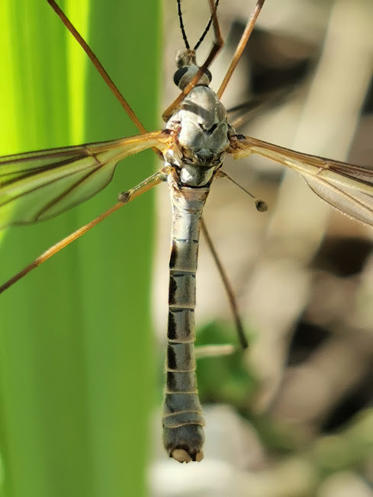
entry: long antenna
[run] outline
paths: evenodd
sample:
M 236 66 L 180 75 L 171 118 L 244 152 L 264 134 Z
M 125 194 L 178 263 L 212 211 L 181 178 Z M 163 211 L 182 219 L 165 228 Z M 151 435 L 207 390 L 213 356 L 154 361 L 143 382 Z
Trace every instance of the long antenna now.
M 224 43 L 223 39 L 221 35 L 219 23 L 216 14 L 216 8 L 213 0 L 209 0 L 210 9 L 212 18 L 212 22 L 214 30 L 214 41 L 208 56 L 205 61 L 199 69 L 197 73 L 182 91 L 179 95 L 167 108 L 162 115 L 163 120 L 167 121 L 174 111 L 179 104 L 198 82 L 201 77 L 212 62 L 222 47 Z
M 197 51 L 197 50 L 206 36 L 211 26 L 213 18 L 213 16 L 211 15 L 207 25 L 206 25 L 205 29 L 202 34 L 200 38 L 194 47 L 194 50 Z M 219 3 L 219 0 L 216 0 L 215 5 L 215 14 Z M 179 1 L 181 0 L 177 0 Z
M 181 0 L 177 0 L 178 12 L 179 24 L 182 35 L 185 45 L 186 49 L 190 49 L 190 46 L 187 37 L 183 21 L 183 18 L 181 8 Z
M 183 16 L 181 8 L 181 0 L 177 0 L 177 1 L 179 24 L 182 35 L 186 49 L 190 49 L 190 45 L 187 37 L 183 20 Z M 201 36 L 194 47 L 193 50 L 197 50 L 203 41 L 207 34 L 211 26 L 213 18 L 212 14 Z M 219 3 L 219 0 L 215 0 L 215 12 Z

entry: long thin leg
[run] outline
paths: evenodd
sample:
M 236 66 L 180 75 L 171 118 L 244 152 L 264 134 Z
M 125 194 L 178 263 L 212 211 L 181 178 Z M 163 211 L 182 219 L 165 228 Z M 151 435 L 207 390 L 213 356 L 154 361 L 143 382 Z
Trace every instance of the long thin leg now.
M 209 0 L 209 2 L 215 37 L 211 50 L 205 61 L 189 84 L 185 87 L 179 95 L 169 106 L 164 112 L 162 116 L 166 122 L 179 104 L 198 82 L 200 78 L 204 73 L 205 71 L 210 65 L 222 47 L 224 43 L 224 41 L 221 35 L 220 28 L 216 13 L 216 5 L 214 4 L 214 0 Z
M 163 181 L 166 173 L 165 169 L 162 169 L 146 179 L 136 186 L 126 192 L 121 193 L 119 196 L 119 202 L 103 213 L 88 223 L 61 240 L 44 252 L 31 263 L 24 268 L 3 284 L 0 287 L 0 294 L 26 275 L 32 270 L 39 266 L 68 245 L 79 238 L 95 226 L 105 219 L 124 205 L 143 193 L 144 193 L 156 185 Z
M 258 0 L 256 4 L 255 8 L 248 21 L 245 29 L 238 44 L 230 65 L 219 88 L 217 92 L 218 97 L 221 98 L 222 95 L 236 67 L 243 52 L 252 32 L 255 25 L 257 19 L 265 1 L 266 0 Z
M 238 308 L 232 287 L 229 281 L 225 270 L 222 264 L 215 248 L 204 221 L 202 217 L 201 222 L 201 229 L 214 260 L 218 270 L 223 282 L 224 287 L 226 291 L 231 308 L 234 318 L 236 329 L 240 343 L 243 349 L 248 348 L 248 343 L 245 335 L 244 330 L 241 319 L 239 315 Z
M 147 131 L 135 113 L 110 77 L 97 57 L 84 39 L 72 24 L 60 7 L 56 4 L 55 0 L 47 0 L 50 5 L 60 18 L 64 24 L 74 37 L 86 53 L 104 80 L 107 85 L 118 100 L 130 118 L 141 133 L 146 133 Z

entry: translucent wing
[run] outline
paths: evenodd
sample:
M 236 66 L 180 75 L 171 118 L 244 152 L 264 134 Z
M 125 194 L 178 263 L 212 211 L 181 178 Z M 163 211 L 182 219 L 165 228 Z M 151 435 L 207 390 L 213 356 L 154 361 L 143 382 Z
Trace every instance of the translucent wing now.
M 306 154 L 298 152 L 253 138 L 238 135 L 231 138 L 231 148 L 227 151 L 237 158 L 247 156 L 251 154 L 257 154 L 273 160 L 299 172 L 304 178 L 309 186 L 318 196 L 343 213 L 348 215 L 357 220 L 367 224 L 373 226 L 373 169 Z
M 118 162 L 128 156 L 152 147 L 162 151 L 165 147 L 166 138 L 162 132 L 155 132 L 111 141 L 38 151 L 8 156 L 0 157 L 0 229 L 12 224 L 19 224 L 32 223 L 52 217 L 92 196 L 106 186 L 111 179 Z

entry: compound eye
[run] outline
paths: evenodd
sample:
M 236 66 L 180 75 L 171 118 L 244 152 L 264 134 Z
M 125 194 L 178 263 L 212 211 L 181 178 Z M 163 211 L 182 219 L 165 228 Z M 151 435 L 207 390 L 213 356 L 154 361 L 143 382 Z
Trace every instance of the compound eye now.
M 184 66 L 178 69 L 174 74 L 174 81 L 177 86 L 182 89 L 190 82 L 197 73 L 199 69 L 198 66 Z M 207 69 L 201 77 L 198 84 L 208 85 L 211 81 L 212 77 L 210 71 Z
M 179 86 L 180 81 L 185 74 L 188 70 L 188 67 L 186 66 L 183 67 L 177 70 L 174 74 L 174 82 L 176 86 Z

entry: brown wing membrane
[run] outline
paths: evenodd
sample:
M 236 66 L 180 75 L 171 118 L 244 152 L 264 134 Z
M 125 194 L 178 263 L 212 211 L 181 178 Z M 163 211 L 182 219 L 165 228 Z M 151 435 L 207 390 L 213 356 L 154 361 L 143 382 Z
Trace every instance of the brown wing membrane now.
M 245 157 L 251 154 L 257 154 L 273 160 L 296 171 L 302 175 L 311 189 L 321 198 L 343 213 L 373 227 L 373 169 L 302 153 L 253 138 L 238 135 L 231 138 L 231 145 L 228 151 L 235 158 Z
M 46 219 L 54 216 L 89 198 L 106 186 L 112 177 L 117 163 L 128 156 L 152 147 L 162 151 L 168 138 L 160 131 L 128 138 L 69 147 L 52 149 L 0 157 L 0 230 L 8 225 L 31 223 Z

